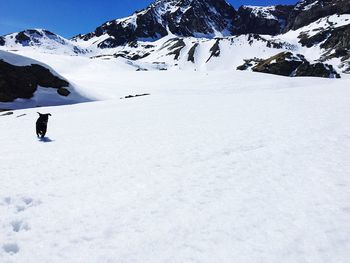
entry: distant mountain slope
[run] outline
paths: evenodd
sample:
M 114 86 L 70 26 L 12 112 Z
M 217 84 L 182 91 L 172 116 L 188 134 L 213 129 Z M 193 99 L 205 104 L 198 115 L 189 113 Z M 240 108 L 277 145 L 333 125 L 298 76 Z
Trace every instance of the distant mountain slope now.
M 9 49 L 25 49 L 29 48 L 43 51 L 43 52 L 59 54 L 80 55 L 84 54 L 88 52 L 88 50 L 79 47 L 70 41 L 62 37 L 47 30 L 41 29 L 30 29 L 23 31 L 6 35 L 0 38 L 0 46 Z
M 349 2 L 341 0 L 301 0 L 295 6 L 282 5 L 262 7 L 256 6 L 242 6 L 237 11 L 224 0 L 157 0 L 146 8 L 136 12 L 131 16 L 110 21 L 100 26 L 93 32 L 83 35 L 79 35 L 70 40 L 65 39 L 46 30 L 29 30 L 5 36 L 0 39 L 0 49 L 13 49 L 21 51 L 26 50 L 35 50 L 39 52 L 85 56 L 95 59 L 112 60 L 118 59 L 120 63 L 125 63 L 129 69 L 146 70 L 186 69 L 193 70 L 209 70 L 245 68 L 251 61 L 268 60 L 282 52 L 292 52 L 293 56 L 303 55 L 309 65 L 318 65 L 324 62 L 324 68 L 329 68 L 329 74 L 314 74 L 325 76 L 337 76 L 339 72 L 350 73 L 350 15 Z

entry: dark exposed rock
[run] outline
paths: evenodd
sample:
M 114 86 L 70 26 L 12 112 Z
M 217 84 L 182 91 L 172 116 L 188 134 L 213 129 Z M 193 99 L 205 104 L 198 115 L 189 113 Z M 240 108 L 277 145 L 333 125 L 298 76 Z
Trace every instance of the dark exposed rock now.
M 10 111 L 8 111 L 0 115 L 1 116 L 9 116 L 14 114 L 14 112 Z M 1 113 L 1 109 L 0 111 Z
M 123 97 L 126 99 L 139 97 L 152 95 L 148 93 L 144 93 L 146 94 L 142 94 L 130 95 Z
M 268 59 L 264 60 L 256 65 L 256 66 L 252 68 L 253 71 L 258 72 L 267 73 L 285 76 L 291 76 L 295 69 L 303 63 L 303 58 L 301 55 L 297 56 L 295 56 L 290 52 L 282 52 Z
M 239 70 L 243 71 L 253 67 L 254 66 L 263 61 L 262 59 L 255 58 L 253 59 L 246 59 L 244 60 L 244 64 L 241 65 L 237 67 L 237 70 Z
M 289 21 L 285 31 L 287 31 L 291 29 L 295 30 L 299 28 L 307 25 L 323 17 L 335 14 L 350 14 L 350 0 L 300 0 L 297 4 L 291 13 L 289 17 Z
M 18 98 L 28 99 L 32 97 L 38 86 L 45 87 L 49 87 L 57 89 L 69 86 L 68 82 L 53 75 L 50 70 L 40 65 L 34 64 L 30 66 L 15 66 L 8 63 L 0 59 L 0 102 L 10 102 Z
M 329 36 L 326 41 L 322 43 L 321 48 L 328 49 L 345 49 L 349 50 L 350 48 L 350 24 L 340 27 L 334 29 L 329 32 Z
M 154 48 L 154 46 L 149 44 L 141 46 L 146 49 Z
M 5 41 L 4 37 L 1 37 L 0 35 L 0 46 L 4 46 L 5 45 Z
M 301 43 L 303 47 L 304 46 L 309 47 L 307 48 L 313 47 L 313 46 L 318 44 L 323 41 L 328 37 L 329 33 L 330 32 L 324 31 L 322 31 L 312 36 L 310 36 L 306 33 L 303 33 L 299 35 L 299 39 L 300 39 L 299 43 Z
M 295 46 L 291 44 L 286 42 L 282 42 L 277 40 L 271 39 L 267 39 L 257 34 L 248 34 L 248 43 L 251 45 L 253 45 L 254 41 L 257 41 L 266 43 L 266 47 L 271 48 L 280 49 L 284 48 L 285 49 L 292 50 L 296 47 Z
M 25 34 L 25 32 L 20 32 L 16 35 L 15 39 L 16 37 L 16 43 L 19 43 L 25 46 L 28 45 L 29 45 L 30 37 Z
M 276 35 L 282 32 L 286 26 L 288 22 L 288 17 L 295 6 L 289 5 L 279 5 L 271 7 L 259 7 L 241 6 L 238 10 L 238 16 L 235 22 L 235 34 L 245 34 L 249 33 L 260 34 Z
M 135 54 L 130 56 L 129 59 L 132 60 L 138 60 L 146 57 L 150 55 L 150 53 L 144 53 L 142 54 Z
M 309 62 L 305 62 L 299 66 L 294 73 L 294 76 L 311 76 L 315 77 L 332 78 L 340 78 L 340 75 L 334 70 L 332 66 L 327 64 L 321 63 L 310 64 Z
M 168 55 L 175 55 L 174 59 L 177 60 L 178 60 L 179 57 L 182 49 L 186 46 L 185 41 L 184 43 L 183 39 L 175 38 L 177 39 L 172 39 L 168 41 L 165 43 L 165 47 L 168 47 L 168 50 L 171 51 Z M 168 43 L 172 43 L 171 44 L 169 47 Z
M 211 52 L 210 56 L 206 62 L 206 63 L 210 61 L 209 60 L 213 57 L 219 57 L 221 52 L 220 49 L 220 48 L 219 44 L 221 39 L 216 39 L 216 40 L 213 46 L 211 47 L 210 52 Z
M 188 53 L 188 61 L 191 61 L 193 64 L 195 61 L 195 56 L 194 58 L 195 51 L 199 44 L 197 43 L 195 43 L 191 48 Z
M 151 54 L 147 52 L 145 53 L 131 53 L 127 51 L 120 51 L 120 52 L 115 54 L 114 57 L 116 58 L 120 57 L 131 60 L 138 60 L 146 57 L 150 55 Z
M 61 87 L 57 89 L 57 93 L 62 96 L 66 97 L 70 95 L 71 92 L 67 89 L 63 87 Z
M 336 48 L 334 51 L 334 57 L 338 58 L 341 57 L 342 57 L 342 60 L 345 60 L 349 58 L 350 56 L 350 50 L 349 50 L 342 48 Z
M 268 59 L 264 60 L 260 60 L 256 59 L 246 60 L 244 64 L 236 68 L 240 70 L 245 70 L 249 68 L 256 72 L 266 73 L 278 75 L 295 77 L 308 76 L 328 78 L 340 78 L 340 75 L 335 71 L 331 65 L 325 64 L 320 62 L 318 63 L 312 64 L 307 61 L 303 55 L 297 54 L 295 55 L 290 52 L 282 52 Z
M 94 56 L 90 57 L 90 59 L 94 59 L 101 58 L 105 60 L 109 60 L 114 57 L 116 57 L 116 55 L 96 55 L 98 56 Z
M 309 36 L 307 32 L 303 33 L 299 36 L 300 40 L 299 42 L 304 46 L 311 47 L 320 43 L 323 42 L 320 47 L 324 49 L 345 49 L 345 50 L 350 48 L 350 25 L 346 25 L 341 27 L 333 28 L 329 28 L 321 31 L 314 35 Z
M 350 58 L 350 25 L 346 25 L 340 27 L 334 28 L 330 27 L 323 30 L 314 35 L 309 36 L 307 32 L 302 34 L 299 36 L 300 40 L 299 42 L 304 46 L 308 47 L 312 47 L 320 43 L 320 47 L 325 50 L 325 53 L 321 56 L 320 61 L 325 61 L 334 58 L 341 58 L 342 62 Z
M 126 44 L 128 45 L 128 46 L 133 48 L 137 48 L 139 45 L 137 41 L 132 41 Z

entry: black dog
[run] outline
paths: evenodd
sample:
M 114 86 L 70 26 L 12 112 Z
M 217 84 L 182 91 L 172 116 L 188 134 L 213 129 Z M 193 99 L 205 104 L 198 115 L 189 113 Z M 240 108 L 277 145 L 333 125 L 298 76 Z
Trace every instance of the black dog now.
M 42 114 L 38 112 L 39 116 L 39 117 L 36 123 L 36 132 L 37 136 L 43 138 L 45 136 L 47 129 L 47 125 L 49 116 L 51 116 L 51 114 Z

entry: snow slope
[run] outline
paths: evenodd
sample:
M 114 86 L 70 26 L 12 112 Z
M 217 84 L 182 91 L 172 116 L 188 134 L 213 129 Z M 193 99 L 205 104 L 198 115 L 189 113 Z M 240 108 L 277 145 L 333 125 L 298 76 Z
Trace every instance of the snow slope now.
M 38 87 L 34 95 L 31 99 L 18 99 L 12 102 L 5 103 L 0 101 L 0 109 L 17 109 L 30 108 L 44 106 L 53 106 L 71 104 L 87 102 L 93 99 L 85 95 L 86 93 L 82 90 L 77 89 L 70 81 L 71 80 L 67 79 L 70 83 L 68 89 L 70 93 L 68 97 L 61 96 L 57 93 L 57 89 L 51 88 Z M 62 76 L 56 72 L 53 68 L 46 64 L 42 62 L 46 60 L 46 55 L 42 53 L 38 53 L 32 50 L 28 53 L 34 57 L 38 57 L 42 56 L 41 62 L 32 58 L 14 53 L 0 50 L 0 59 L 6 62 L 16 66 L 29 66 L 33 64 L 40 65 L 50 70 L 51 73 L 61 78 L 62 80 Z M 64 60 L 71 57 L 69 56 L 56 55 L 53 57 L 60 57 Z M 64 65 L 67 66 L 67 63 Z
M 327 262 L 346 263 L 350 257 L 350 225 L 349 186 L 350 124 L 347 120 L 350 113 L 349 101 L 350 97 L 349 78 L 334 80 L 311 78 L 287 78 L 248 72 L 194 72 L 190 71 L 148 72 L 124 71 L 104 78 L 96 73 L 80 85 L 90 84 L 90 90 L 99 93 L 104 86 L 110 100 L 90 103 L 39 109 L 51 113 L 47 138 L 41 141 L 35 137 L 34 124 L 37 117 L 36 109 L 20 110 L 9 116 L 0 116 L 1 143 L 0 226 L 0 263 L 39 263 L 190 262 L 207 262 L 316 263 Z M 151 96 L 129 99 L 119 99 L 119 94 L 138 93 L 151 93 Z

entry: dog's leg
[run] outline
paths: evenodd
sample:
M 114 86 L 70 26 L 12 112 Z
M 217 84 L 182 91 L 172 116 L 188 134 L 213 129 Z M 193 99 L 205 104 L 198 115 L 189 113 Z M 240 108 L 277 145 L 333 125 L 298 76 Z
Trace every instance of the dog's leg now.
M 46 135 L 47 127 L 43 127 L 41 131 L 41 138 L 42 138 Z

